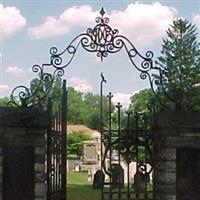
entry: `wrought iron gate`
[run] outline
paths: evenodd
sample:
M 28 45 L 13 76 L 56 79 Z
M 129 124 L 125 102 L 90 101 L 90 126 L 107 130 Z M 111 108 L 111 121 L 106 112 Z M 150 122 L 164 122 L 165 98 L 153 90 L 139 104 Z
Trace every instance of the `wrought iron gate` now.
M 116 110 L 112 111 L 111 107 L 113 95 L 110 92 L 107 96 L 108 100 L 108 120 L 107 125 L 104 121 L 102 113 L 103 105 L 101 102 L 101 136 L 101 170 L 106 176 L 106 178 L 102 188 L 101 195 L 102 200 L 154 200 L 153 183 L 154 178 L 153 175 L 153 140 L 154 136 L 151 127 L 150 117 L 153 113 L 153 109 L 147 113 L 137 113 L 133 111 L 127 111 L 123 117 L 123 124 L 122 121 L 122 106 L 119 102 L 116 106 Z M 103 84 L 105 80 L 102 74 L 101 91 L 101 100 L 103 93 Z M 124 182 L 124 178 L 126 175 L 126 182 Z M 113 116 L 115 111 L 115 119 Z M 113 121 L 115 121 L 115 125 L 113 125 Z
M 108 181 L 103 185 L 105 186 L 102 190 L 102 199 L 138 199 L 153 199 L 153 184 L 148 182 L 148 176 L 152 173 L 153 159 L 153 149 L 152 145 L 153 135 L 148 122 L 150 117 L 143 114 L 127 113 L 127 126 L 121 126 L 121 105 L 117 104 L 117 128 L 112 127 L 112 113 L 110 108 L 111 104 L 112 94 L 108 94 L 109 104 L 109 121 L 107 129 L 103 128 L 102 107 L 100 112 L 101 118 L 101 156 L 102 160 L 101 169 L 108 175 Z M 153 51 L 147 51 L 144 56 L 139 52 L 128 38 L 120 34 L 118 30 L 112 28 L 109 24 L 109 18 L 105 16 L 106 11 L 102 8 L 100 12 L 100 16 L 96 18 L 96 25 L 92 28 L 88 28 L 85 32 L 81 33 L 74 38 L 64 50 L 60 51 L 55 47 L 50 48 L 50 57 L 49 62 L 41 65 L 34 65 L 32 68 L 33 72 L 38 74 L 38 81 L 33 91 L 25 86 L 19 86 L 13 89 L 11 96 L 11 103 L 18 107 L 39 107 L 43 101 L 48 96 L 51 91 L 54 80 L 58 76 L 62 77 L 66 69 L 74 59 L 77 50 L 80 46 L 88 52 L 95 53 L 103 61 L 108 55 L 116 53 L 122 50 L 127 54 L 132 66 L 138 71 L 142 80 L 147 79 L 154 94 L 157 95 L 156 91 L 162 91 L 165 95 L 166 89 L 162 84 L 165 78 L 166 70 L 153 64 Z M 62 102 L 56 113 L 52 113 L 52 106 L 50 102 L 48 106 L 49 116 L 49 127 L 47 133 L 47 172 L 48 200 L 62 200 L 66 199 L 66 112 L 66 103 L 67 99 L 66 92 L 66 86 L 64 81 L 63 89 Z M 119 180 L 114 178 L 114 172 L 121 164 L 124 158 L 127 163 L 127 185 L 120 184 Z M 129 176 L 131 174 L 130 170 L 131 161 L 136 162 L 136 176 L 132 178 L 135 180 L 132 187 L 132 182 Z M 105 80 L 102 76 L 101 89 L 101 98 L 102 96 L 102 87 Z M 48 71 L 51 66 L 53 70 L 51 74 Z M 113 155 L 117 158 L 114 162 Z M 160 101 L 159 96 L 156 97 Z M 126 143 L 126 146 L 121 145 Z
M 56 107 L 54 111 L 54 113 L 52 109 L 53 105 L 51 102 L 51 99 L 49 99 L 48 107 L 49 117 L 49 127 L 47 131 L 47 187 L 47 200 L 66 200 L 66 187 L 67 189 L 66 182 L 66 143 L 67 145 L 66 138 L 66 128 L 67 102 L 66 81 L 63 81 L 62 95 L 60 100 L 61 104 Z

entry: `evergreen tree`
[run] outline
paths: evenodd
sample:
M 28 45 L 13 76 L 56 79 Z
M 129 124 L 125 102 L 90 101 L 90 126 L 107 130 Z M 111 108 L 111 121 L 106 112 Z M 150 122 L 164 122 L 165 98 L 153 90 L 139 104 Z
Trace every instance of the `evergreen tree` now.
M 175 107 L 179 109 L 199 109 L 198 105 L 200 101 L 200 87 L 199 89 L 200 81 L 200 44 L 197 37 L 197 28 L 186 20 L 184 19 L 176 19 L 167 31 L 167 37 L 163 41 L 161 55 L 156 62 L 161 68 L 165 70 L 162 79 L 162 85 L 169 99 L 173 102 Z

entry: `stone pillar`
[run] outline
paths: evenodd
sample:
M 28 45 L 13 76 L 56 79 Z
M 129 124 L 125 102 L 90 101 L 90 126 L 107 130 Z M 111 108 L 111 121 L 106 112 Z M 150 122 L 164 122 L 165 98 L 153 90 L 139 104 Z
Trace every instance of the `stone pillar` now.
M 176 181 L 177 173 L 177 169 L 176 165 L 177 161 L 176 158 L 177 152 L 177 148 L 200 148 L 200 113 L 198 112 L 171 111 L 162 111 L 156 115 L 154 119 L 155 139 L 154 147 L 155 147 L 154 151 L 155 165 L 154 175 L 155 179 L 154 183 L 155 191 L 155 200 L 177 200 L 177 179 Z
M 32 176 L 34 180 L 33 188 L 34 198 L 36 200 L 46 200 L 47 187 L 46 186 L 45 158 L 46 152 L 46 136 L 48 124 L 47 125 L 48 119 L 48 114 L 45 112 L 38 109 L 28 109 L 8 108 L 4 108 L 0 107 L 0 139 L 1 137 L 0 144 L 0 200 L 4 199 L 3 198 L 3 173 L 4 165 L 3 167 L 4 159 L 4 155 L 3 150 L 4 148 L 8 149 L 13 148 L 19 148 L 23 147 L 24 150 L 29 149 L 33 157 L 32 166 L 33 171 Z M 19 162 L 23 162 L 22 158 Z
M 2 193 L 2 183 L 3 185 L 2 180 L 3 182 L 2 177 L 2 148 L 0 148 L 0 200 L 3 200 Z
M 46 194 L 47 190 L 45 182 L 45 150 L 44 146 L 39 146 L 35 148 L 35 153 L 34 151 L 35 157 L 35 162 L 34 166 L 35 174 L 35 199 L 38 200 L 45 200 L 46 198 Z

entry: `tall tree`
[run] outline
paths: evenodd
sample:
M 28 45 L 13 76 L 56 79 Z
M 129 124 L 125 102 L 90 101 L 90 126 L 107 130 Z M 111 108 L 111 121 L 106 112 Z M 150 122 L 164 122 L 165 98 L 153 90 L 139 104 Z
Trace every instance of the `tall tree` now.
M 91 93 L 86 93 L 84 96 L 84 103 L 86 107 L 86 125 L 91 128 L 94 129 L 99 130 L 100 126 L 100 103 L 101 105 L 100 97 L 99 95 Z M 108 101 L 107 97 L 103 96 L 102 99 L 103 110 L 102 111 L 103 122 L 103 126 L 107 126 L 106 125 L 108 122 Z M 111 109 L 112 113 L 114 109 L 114 105 L 112 104 L 111 104 Z
M 155 63 L 165 70 L 162 81 L 162 85 L 165 89 L 167 95 L 170 100 L 174 102 L 174 106 L 179 109 L 199 109 L 198 105 L 200 101 L 200 91 L 199 87 L 200 81 L 200 44 L 197 37 L 197 28 L 185 19 L 176 19 L 167 31 L 167 37 L 163 41 L 161 55 Z
M 48 98 L 51 97 L 53 104 L 53 111 L 55 111 L 57 110 L 60 103 L 61 103 L 62 91 L 62 80 L 58 75 L 54 80 L 52 86 L 51 91 L 50 89 L 48 96 L 47 94 L 46 98 L 42 99 L 42 105 L 45 109 L 47 106 Z M 36 79 L 31 80 L 30 85 L 30 90 L 34 95 L 35 91 L 37 91 L 36 95 L 39 95 L 37 96 L 36 96 L 32 99 L 34 102 L 38 96 L 44 96 L 42 95 L 45 94 L 45 85 L 49 83 L 47 82 L 42 81 L 40 84 L 40 80 L 38 78 L 34 78 Z
M 145 89 L 143 90 L 142 90 L 135 94 L 131 97 L 131 103 L 129 107 L 129 110 L 134 111 L 132 112 L 143 113 L 143 112 L 148 113 L 151 109 L 152 106 L 154 106 L 150 104 L 154 102 L 150 102 L 153 101 L 154 95 L 151 89 Z M 156 103 L 155 101 L 154 103 Z
M 85 111 L 85 105 L 82 98 L 82 93 L 77 91 L 72 87 L 69 87 L 68 90 L 68 120 L 69 124 L 85 124 L 85 116 L 86 118 Z
M 67 96 L 68 101 L 67 110 L 68 117 L 67 115 L 68 123 L 71 124 L 83 124 L 89 127 L 90 128 L 98 130 L 100 127 L 100 96 L 96 94 L 90 93 L 85 93 L 85 94 L 75 90 L 72 86 L 67 88 L 68 92 L 68 98 Z M 53 111 L 56 111 L 61 101 L 62 91 L 62 81 L 60 77 L 56 77 L 53 83 L 51 90 L 49 94 L 42 104 L 45 109 L 47 105 L 47 97 L 51 97 L 53 104 Z M 103 112 L 104 126 L 108 121 L 108 112 L 107 114 L 108 108 L 108 100 L 104 95 L 102 99 L 103 101 Z M 34 92 L 38 87 L 39 80 L 34 78 L 31 82 L 31 91 Z M 44 83 L 40 85 L 39 91 L 44 94 Z M 113 112 L 114 106 L 112 103 L 111 107 Z

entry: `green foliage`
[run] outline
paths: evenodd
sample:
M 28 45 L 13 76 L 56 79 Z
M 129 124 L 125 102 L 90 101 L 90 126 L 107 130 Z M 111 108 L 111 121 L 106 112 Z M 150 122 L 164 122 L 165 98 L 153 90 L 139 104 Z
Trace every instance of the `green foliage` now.
M 0 106 L 5 107 L 9 106 L 6 104 L 9 102 L 9 98 L 7 97 L 3 97 L 5 98 L 0 98 Z
M 154 95 L 151 89 L 147 89 L 139 91 L 139 93 L 134 94 L 131 98 L 131 103 L 129 107 L 129 111 L 130 110 L 134 112 L 141 113 L 147 113 L 152 109 L 153 103 L 157 103 L 155 102 L 156 101 L 152 102 L 154 99 Z
M 100 126 L 100 96 L 95 94 L 90 93 L 86 93 L 84 97 L 84 102 L 86 110 L 86 122 L 85 124 L 89 127 L 93 129 L 99 130 Z M 103 110 L 102 115 L 103 113 L 103 126 L 107 126 L 106 125 L 108 122 L 108 100 L 104 95 L 102 98 Z M 114 105 L 112 103 L 111 107 L 111 111 L 115 110 L 114 109 Z
M 67 146 L 68 154 L 76 155 L 79 159 L 82 154 L 83 150 L 83 142 L 87 140 L 91 140 L 92 139 L 91 136 L 85 133 L 81 132 L 74 132 L 76 133 L 69 134 L 67 135 L 67 139 L 68 143 Z
M 99 130 L 100 126 L 100 96 L 92 93 L 88 93 L 84 94 L 78 91 L 77 91 L 72 87 L 68 87 L 67 89 L 68 91 L 67 104 L 67 115 L 68 123 L 71 124 L 83 124 L 89 127 L 89 128 Z M 60 104 L 62 95 L 62 81 L 60 77 L 56 77 L 53 83 L 52 88 L 49 94 L 43 102 L 42 107 L 47 108 L 48 97 L 51 97 L 53 104 L 53 111 L 57 110 Z M 39 79 L 36 78 L 31 81 L 30 86 L 32 93 L 36 90 L 40 90 L 40 94 L 44 93 L 45 89 L 45 83 L 42 83 L 39 89 L 38 89 Z M 104 96 L 103 97 L 103 113 L 104 125 L 106 124 L 108 120 L 107 107 L 108 103 L 108 99 Z M 114 110 L 114 105 L 112 105 L 112 110 Z
M 62 95 L 62 79 L 58 76 L 56 77 L 55 77 L 54 81 L 53 81 L 51 90 L 50 90 L 48 95 L 43 99 L 41 103 L 42 103 L 43 108 L 46 109 L 47 107 L 48 102 L 48 98 L 50 97 L 53 103 L 53 111 L 56 111 L 58 108 L 60 104 Z M 33 100 L 34 101 L 36 101 L 38 97 L 43 96 L 45 93 L 46 88 L 50 88 L 49 84 L 52 84 L 47 81 L 49 80 L 45 81 L 47 82 L 43 81 L 40 83 L 40 81 L 37 77 L 30 82 L 30 89 L 32 94 L 36 93 L 35 94 Z M 37 91 L 37 93 L 34 92 Z
M 161 56 L 157 58 L 156 64 L 162 68 L 167 70 L 163 78 L 163 85 L 166 90 L 169 99 L 174 102 L 174 104 L 170 104 L 172 108 L 199 110 L 200 94 L 199 84 L 200 82 L 200 44 L 197 38 L 197 31 L 196 27 L 184 19 L 176 19 L 167 31 L 167 37 L 163 41 L 162 47 Z
M 152 110 L 159 106 L 159 105 L 151 89 L 145 89 L 135 94 L 131 97 L 131 103 L 129 106 L 130 119 L 129 120 L 129 132 L 125 131 L 124 130 L 121 134 L 121 143 L 116 142 L 115 148 L 116 150 L 120 149 L 121 155 L 125 162 L 129 163 L 129 162 L 138 160 L 140 162 L 151 162 L 151 155 L 152 157 L 151 147 L 145 144 L 146 142 L 144 137 L 139 130 L 140 129 L 144 131 L 145 130 L 149 130 L 151 126 L 150 119 L 152 118 L 150 118 L 152 114 Z M 127 114 L 123 112 L 122 114 L 121 121 L 121 127 L 126 130 L 127 126 Z M 138 156 L 137 158 L 136 149 L 137 148 Z M 136 140 L 136 134 L 138 138 Z M 145 146 L 147 147 L 145 151 Z M 141 134 L 142 135 L 137 135 L 137 134 Z
M 74 88 L 70 87 L 68 89 L 68 120 L 69 124 L 85 124 L 85 106 L 82 97 L 82 93 L 75 90 Z
M 56 111 L 60 105 L 62 96 L 62 79 L 60 77 L 56 77 L 53 84 L 52 89 L 51 93 L 50 91 L 50 96 L 53 103 L 53 111 Z
M 132 138 L 133 139 L 127 139 L 123 141 L 123 139 L 120 147 L 121 151 L 120 150 L 122 158 L 127 164 L 134 161 L 136 162 L 137 161 L 141 163 L 151 163 L 152 161 L 152 153 L 150 148 L 147 148 L 147 144 L 145 150 L 145 143 L 144 138 L 139 138 L 138 141 L 137 141 Z
M 100 96 L 92 93 L 91 93 L 82 94 L 82 93 L 75 90 L 71 87 L 69 88 L 68 89 L 68 120 L 70 124 L 83 124 L 89 127 L 89 128 L 99 130 L 100 126 Z M 103 97 L 103 116 L 104 122 L 103 120 L 103 125 L 106 125 L 108 121 L 107 107 L 108 103 L 108 99 L 104 96 Z M 112 110 L 114 110 L 114 105 L 112 105 Z

